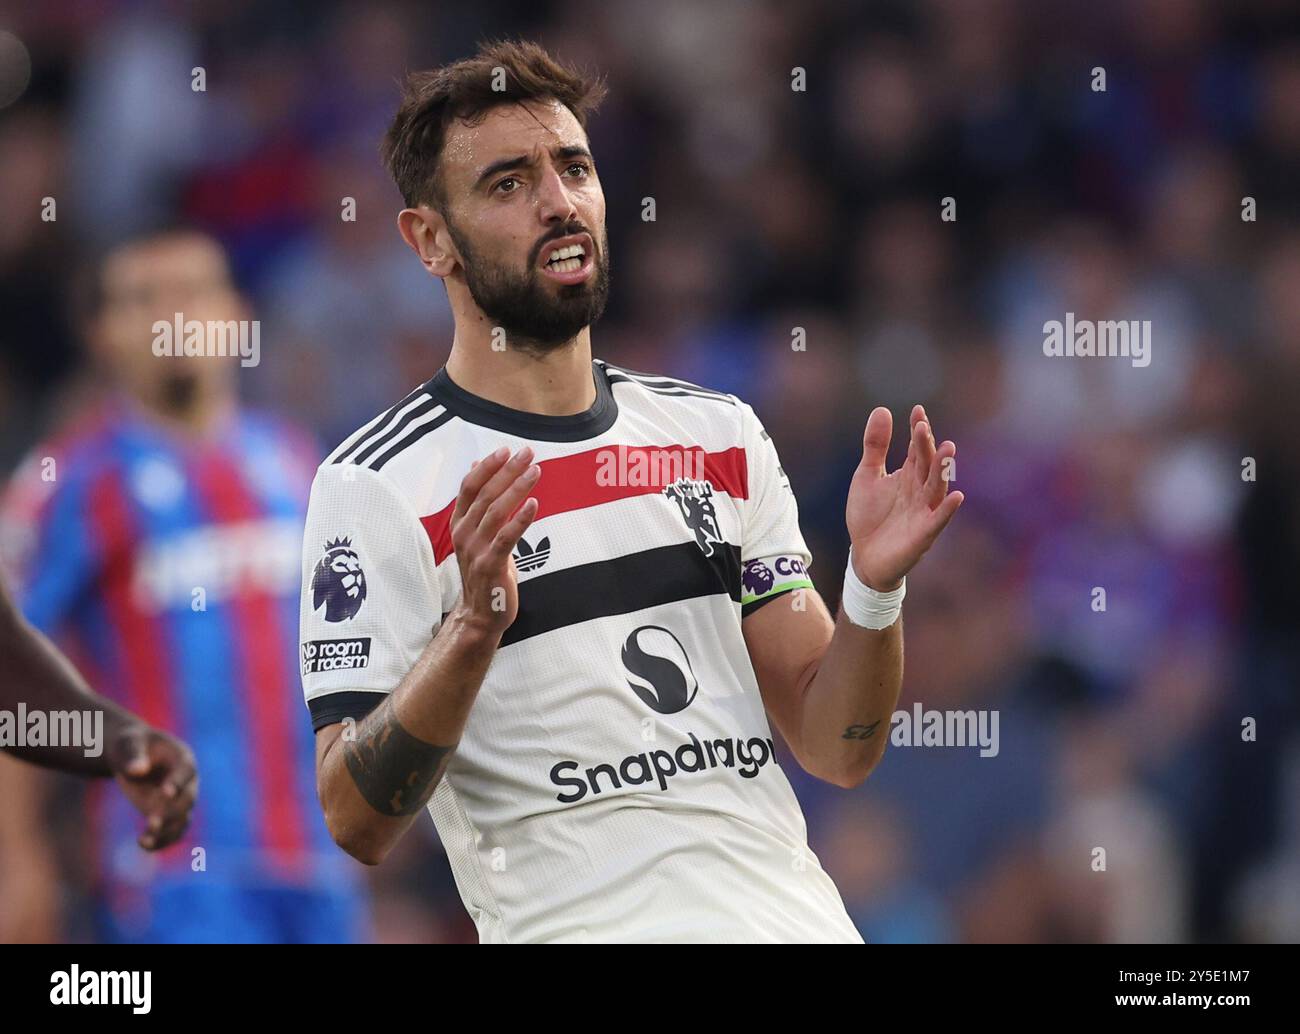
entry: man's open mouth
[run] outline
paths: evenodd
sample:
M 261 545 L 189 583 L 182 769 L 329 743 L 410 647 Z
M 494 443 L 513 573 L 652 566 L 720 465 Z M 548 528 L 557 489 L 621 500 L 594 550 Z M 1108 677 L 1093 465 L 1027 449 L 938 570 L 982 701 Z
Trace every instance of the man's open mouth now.
M 545 265 L 550 269 L 560 272 L 569 272 L 581 268 L 587 251 L 580 245 L 571 245 L 555 250 Z
M 540 257 L 541 268 L 552 278 L 564 283 L 576 283 L 586 279 L 593 265 L 594 249 L 591 239 L 586 233 L 551 241 L 543 250 Z

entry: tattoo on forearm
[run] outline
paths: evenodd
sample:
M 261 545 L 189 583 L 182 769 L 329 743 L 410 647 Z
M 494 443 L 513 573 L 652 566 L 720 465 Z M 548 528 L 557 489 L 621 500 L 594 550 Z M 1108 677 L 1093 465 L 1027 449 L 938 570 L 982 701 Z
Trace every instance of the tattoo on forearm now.
M 400 725 L 394 712 L 392 698 L 388 697 L 358 728 L 356 741 L 344 743 L 344 759 L 355 784 L 366 801 L 381 814 L 397 817 L 411 815 L 423 807 L 442 775 L 454 748 L 431 745 L 413 737 Z
M 847 727 L 842 735 L 843 739 L 853 739 L 864 740 L 869 739 L 873 735 L 880 723 L 880 719 L 867 725 L 856 724 Z

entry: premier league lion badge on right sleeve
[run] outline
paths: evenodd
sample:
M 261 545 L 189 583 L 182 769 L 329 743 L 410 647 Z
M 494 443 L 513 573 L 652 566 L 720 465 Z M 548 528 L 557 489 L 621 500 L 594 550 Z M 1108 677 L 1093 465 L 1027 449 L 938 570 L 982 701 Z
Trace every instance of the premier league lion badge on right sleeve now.
M 324 617 L 327 622 L 336 623 L 353 619 L 359 611 L 367 595 L 366 580 L 358 555 L 352 547 L 351 539 L 344 537 L 326 543 L 325 552 L 315 568 L 312 581 L 313 609 L 318 611 L 323 604 L 326 608 Z

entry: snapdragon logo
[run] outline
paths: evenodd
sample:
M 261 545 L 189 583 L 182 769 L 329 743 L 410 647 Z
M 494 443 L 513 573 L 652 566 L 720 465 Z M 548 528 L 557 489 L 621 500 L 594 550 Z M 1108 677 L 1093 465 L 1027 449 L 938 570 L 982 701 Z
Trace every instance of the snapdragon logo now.
M 153 354 L 159 358 L 200 357 L 231 358 L 238 357 L 242 367 L 254 367 L 260 364 L 260 320 L 216 320 L 202 321 L 184 318 L 182 313 L 176 312 L 172 321 L 158 320 L 151 327 L 154 337 L 152 345 Z
M 142 1015 L 151 1011 L 151 971 L 83 971 L 75 964 L 67 971 L 60 970 L 52 973 L 50 999 L 53 1005 L 94 1005 L 131 1006 L 133 1014 Z
M 743 779 L 754 779 L 768 763 L 776 760 L 773 740 L 754 737 L 747 740 L 729 737 L 701 740 L 692 732 L 688 741 L 672 751 L 662 749 L 625 756 L 620 762 L 602 763 L 583 769 L 576 760 L 558 762 L 549 772 L 553 785 L 566 789 L 555 798 L 566 805 L 606 791 L 655 784 L 660 792 L 667 791 L 670 781 L 678 776 L 719 768 L 733 770 Z
M 1074 312 L 1067 312 L 1065 322 L 1053 320 L 1043 323 L 1044 342 L 1043 347 L 1044 354 L 1049 357 L 1129 357 L 1134 367 L 1148 367 L 1151 361 L 1151 320 L 1107 321 L 1076 320 Z
M 62 711 L 28 710 L 24 702 L 19 703 L 16 711 L 0 710 L 0 749 L 20 749 L 41 747 L 64 748 L 81 748 L 85 757 L 99 758 L 103 751 L 103 712 L 98 710 Z
M 628 673 L 628 685 L 645 704 L 661 714 L 671 714 L 681 711 L 693 701 L 699 687 L 688 656 L 677 637 L 662 627 L 649 625 L 639 627 L 629 634 L 623 646 L 621 660 Z

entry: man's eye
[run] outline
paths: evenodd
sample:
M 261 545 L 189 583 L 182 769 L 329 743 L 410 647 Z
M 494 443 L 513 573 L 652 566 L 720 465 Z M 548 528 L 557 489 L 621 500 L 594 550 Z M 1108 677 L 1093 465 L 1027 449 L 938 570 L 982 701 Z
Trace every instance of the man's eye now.
M 507 184 L 511 184 L 518 185 L 519 181 L 517 178 L 512 176 L 504 179 L 497 184 L 495 189 L 500 192 L 505 193 L 510 193 L 515 192 L 513 186 L 509 189 L 505 189 Z
M 569 166 L 567 171 L 571 172 L 575 169 L 579 170 L 580 178 L 584 178 L 587 174 L 589 170 L 586 164 L 579 162 L 574 162 Z

